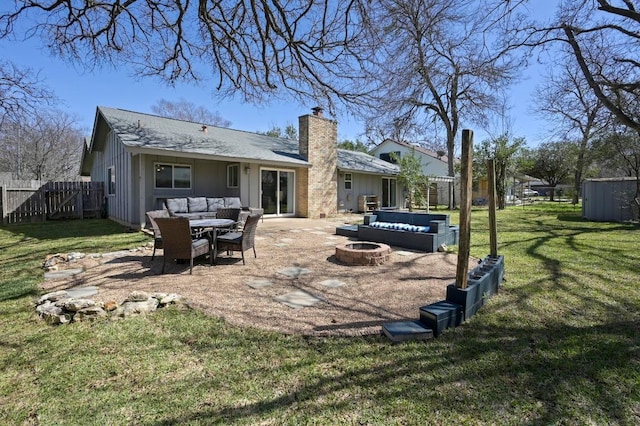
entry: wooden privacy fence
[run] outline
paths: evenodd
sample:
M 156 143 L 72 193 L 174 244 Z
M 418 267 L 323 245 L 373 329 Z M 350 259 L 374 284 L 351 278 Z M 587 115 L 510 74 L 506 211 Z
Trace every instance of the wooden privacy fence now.
M 100 217 L 103 208 L 104 198 L 103 182 L 48 182 L 38 188 L 18 188 L 2 185 L 1 190 L 0 210 L 3 224 L 42 222 L 49 220 Z

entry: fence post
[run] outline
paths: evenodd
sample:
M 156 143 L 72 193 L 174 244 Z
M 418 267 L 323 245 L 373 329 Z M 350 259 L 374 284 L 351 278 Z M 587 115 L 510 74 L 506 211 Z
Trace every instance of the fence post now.
M 3 185 L 0 189 L 1 189 L 0 212 L 2 215 L 2 222 L 3 224 L 7 224 L 8 220 L 7 219 L 7 193 L 6 186 Z
M 459 223 L 460 227 L 459 232 L 458 259 L 456 273 L 456 287 L 464 289 L 467 288 L 468 261 L 470 254 L 470 223 L 472 191 L 472 161 L 473 131 L 465 128 L 462 133 L 461 174 L 461 186 L 460 208 Z
M 496 184 L 495 161 L 492 157 L 487 160 L 488 183 L 489 187 L 488 189 L 489 193 L 489 224 L 490 246 L 490 256 L 497 257 L 497 230 L 496 207 Z

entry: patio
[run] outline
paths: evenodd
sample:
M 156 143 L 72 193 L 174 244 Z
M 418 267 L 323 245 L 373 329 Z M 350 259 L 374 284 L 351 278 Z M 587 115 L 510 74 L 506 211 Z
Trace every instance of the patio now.
M 381 266 L 346 266 L 335 260 L 335 246 L 351 241 L 347 237 L 335 235 L 335 227 L 362 219 L 359 215 L 348 215 L 343 217 L 315 220 L 292 218 L 266 219 L 258 225 L 256 236 L 257 260 L 250 253 L 244 267 L 237 252 L 233 258 L 220 257 L 216 266 L 210 266 L 208 260 L 199 257 L 194 266 L 193 275 L 189 275 L 189 264 L 167 264 L 167 272 L 161 276 L 162 250 L 158 251 L 155 261 L 151 261 L 152 247 L 100 257 L 88 257 L 68 263 L 67 268 L 84 268 L 84 272 L 72 279 L 45 280 L 41 286 L 45 292 L 76 287 L 95 286 L 99 292 L 93 299 L 105 302 L 112 300 L 119 302 L 133 291 L 177 293 L 185 297 L 191 306 L 207 314 L 223 318 L 231 324 L 287 333 L 322 336 L 380 334 L 382 322 L 418 318 L 420 307 L 444 299 L 446 286 L 454 281 L 457 258 L 455 254 L 415 252 L 393 248 L 390 259 Z

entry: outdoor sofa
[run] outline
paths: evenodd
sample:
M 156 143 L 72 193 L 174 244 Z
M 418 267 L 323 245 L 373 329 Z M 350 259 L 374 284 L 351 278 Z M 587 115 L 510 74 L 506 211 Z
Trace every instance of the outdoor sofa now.
M 365 215 L 363 224 L 358 225 L 357 234 L 357 240 L 384 243 L 389 245 L 428 252 L 435 252 L 441 244 L 452 245 L 458 244 L 459 232 L 459 227 L 449 223 L 449 215 L 398 211 L 375 210 L 372 214 Z
M 251 214 L 262 214 L 264 210 L 260 209 L 243 206 L 239 197 L 184 197 L 182 198 L 169 198 L 164 201 L 164 206 L 171 216 L 185 217 L 189 219 L 207 219 L 216 218 L 216 213 L 219 208 L 236 208 L 242 210 L 241 216 L 245 217 Z

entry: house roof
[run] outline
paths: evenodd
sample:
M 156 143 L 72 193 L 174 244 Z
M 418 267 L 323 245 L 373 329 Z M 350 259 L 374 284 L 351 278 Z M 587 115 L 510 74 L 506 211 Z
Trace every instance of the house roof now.
M 293 167 L 312 167 L 299 153 L 299 141 L 268 136 L 250 132 L 207 125 L 204 132 L 202 123 L 197 123 L 119 109 L 101 106 L 97 108 L 92 137 L 90 142 L 83 153 L 81 172 L 86 175 L 90 173 L 92 157 L 91 152 L 95 150 L 100 151 L 109 131 L 114 130 L 129 152 L 190 157 L 198 157 L 223 161 L 237 161 L 256 162 Z M 338 168 L 347 171 L 373 174 L 396 175 L 400 172 L 398 166 L 384 161 L 365 153 L 338 149 Z
M 396 165 L 362 152 L 338 149 L 337 159 L 338 161 L 338 168 L 344 171 L 375 174 L 396 175 L 400 172 L 399 166 Z
M 405 142 L 401 141 L 397 141 L 389 139 L 384 140 L 373 149 L 376 150 L 384 145 L 390 144 L 394 144 L 408 148 L 413 149 L 417 152 L 421 153 L 424 155 L 432 157 L 437 160 L 447 163 L 449 158 L 446 155 L 440 156 L 435 152 L 427 149 L 420 146 Z M 456 160 L 454 157 L 454 161 Z
M 251 161 L 300 167 L 310 167 L 310 163 L 298 153 L 298 142 L 282 138 L 277 138 L 250 132 L 157 116 L 107 107 L 98 107 L 91 144 L 89 151 L 101 148 L 95 145 L 106 139 L 98 136 L 109 131 L 108 127 L 117 133 L 122 142 L 129 151 L 139 153 L 166 154 L 170 152 L 172 156 L 198 157 L 228 161 Z

